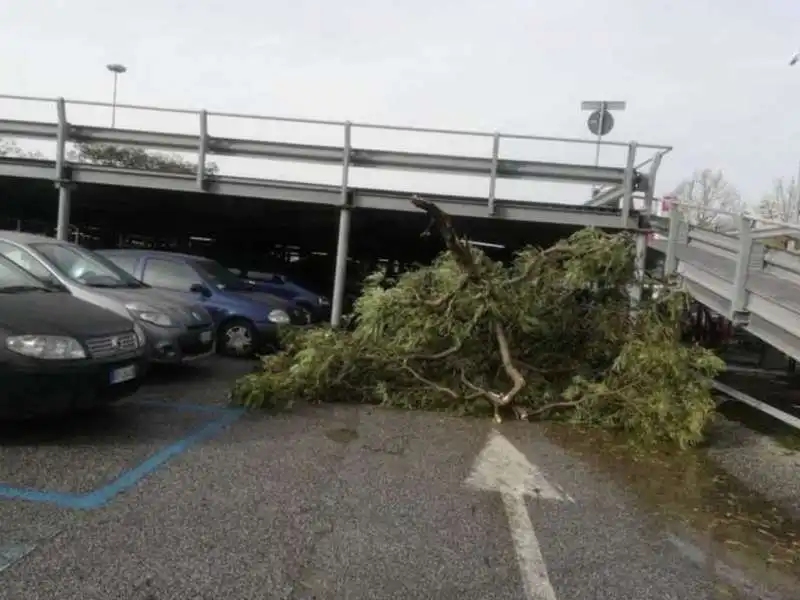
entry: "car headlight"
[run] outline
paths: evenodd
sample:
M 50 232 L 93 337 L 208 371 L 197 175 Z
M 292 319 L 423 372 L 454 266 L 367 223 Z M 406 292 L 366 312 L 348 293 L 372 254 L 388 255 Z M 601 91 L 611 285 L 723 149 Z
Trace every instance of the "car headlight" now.
M 146 343 L 146 338 L 145 333 L 143 329 L 139 324 L 134 322 L 134 332 L 136 336 L 138 344 L 137 343 L 138 347 L 143 347 Z
M 148 306 L 135 303 L 126 304 L 126 307 L 133 316 L 143 321 L 162 327 L 171 327 L 175 325 L 174 321 L 166 314 Z
M 6 338 L 6 349 L 21 355 L 42 359 L 55 360 L 70 360 L 86 358 L 86 353 L 78 341 L 70 337 L 41 335 L 19 335 Z
M 319 296 L 318 299 L 318 304 L 322 306 L 328 306 L 330 303 L 329 299 L 323 296 Z
M 163 313 L 152 311 L 143 311 L 134 314 L 143 321 L 148 322 L 161 327 L 169 327 L 174 326 L 174 323 L 170 317 Z
M 213 321 L 210 314 L 205 307 L 199 305 L 195 305 L 188 309 L 187 310 L 189 319 L 194 322 L 206 322 Z
M 271 322 L 277 324 L 289 324 L 291 321 L 289 315 L 285 311 L 278 309 L 270 311 L 267 318 Z

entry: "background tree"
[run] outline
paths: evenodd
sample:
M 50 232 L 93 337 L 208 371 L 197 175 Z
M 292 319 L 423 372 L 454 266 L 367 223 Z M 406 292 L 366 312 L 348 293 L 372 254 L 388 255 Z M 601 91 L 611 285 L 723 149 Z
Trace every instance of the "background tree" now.
M 37 151 L 26 150 L 20 147 L 18 143 L 14 140 L 0 139 L 0 157 L 23 158 L 40 159 L 45 158 L 41 152 Z
M 196 163 L 186 160 L 179 155 L 153 151 L 138 147 L 107 144 L 92 144 L 82 143 L 76 145 L 74 150 L 68 155 L 71 161 L 98 165 L 132 169 L 151 170 L 163 172 L 192 174 L 196 172 Z M 211 176 L 219 173 L 219 168 L 216 163 L 208 162 L 205 169 L 206 175 Z
M 792 221 L 797 211 L 798 201 L 797 195 L 798 189 L 796 180 L 792 178 L 788 182 L 783 179 L 776 179 L 773 183 L 772 189 L 762 198 L 758 208 L 760 216 L 769 219 L 779 221 Z
M 793 177 L 788 182 L 783 179 L 776 179 L 771 190 L 761 198 L 758 208 L 759 215 L 767 219 L 779 221 L 793 222 L 797 215 L 798 203 L 798 183 Z M 793 238 L 789 236 L 782 236 L 762 241 L 768 246 L 785 249 L 793 246 Z
M 746 211 L 746 205 L 737 189 L 725 178 L 722 172 L 718 170 L 704 169 L 694 173 L 692 177 L 681 182 L 672 194 L 679 202 L 689 204 L 692 208 L 680 207 L 687 220 L 691 225 L 717 230 L 729 228 L 733 221 L 732 217 L 720 214 L 716 211 L 721 210 L 729 212 L 742 212 Z

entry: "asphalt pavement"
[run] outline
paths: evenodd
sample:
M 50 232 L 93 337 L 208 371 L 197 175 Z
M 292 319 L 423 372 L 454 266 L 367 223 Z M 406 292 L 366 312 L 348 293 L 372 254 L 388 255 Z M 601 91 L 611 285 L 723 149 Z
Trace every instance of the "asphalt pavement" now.
M 728 557 L 696 523 L 664 518 L 636 489 L 610 469 L 564 443 L 566 438 L 545 425 L 488 421 L 347 405 L 304 407 L 285 415 L 245 414 L 225 407 L 225 395 L 233 378 L 251 368 L 246 362 L 215 360 L 207 366 L 162 373 L 132 401 L 106 414 L 21 427 L 0 427 L 0 600 L 87 600 L 336 599 L 581 600 L 796 599 L 795 566 L 762 569 L 751 557 Z

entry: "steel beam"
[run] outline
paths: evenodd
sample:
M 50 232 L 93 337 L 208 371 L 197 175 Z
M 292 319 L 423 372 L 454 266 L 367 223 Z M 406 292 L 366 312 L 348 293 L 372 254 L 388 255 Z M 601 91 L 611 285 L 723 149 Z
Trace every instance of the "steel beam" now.
M 751 233 L 752 239 L 757 240 L 768 239 L 776 237 L 796 237 L 800 236 L 800 229 L 796 226 L 777 226 L 773 227 L 760 229 L 754 229 Z
M 222 196 L 233 196 L 332 206 L 341 205 L 341 187 L 335 186 L 290 183 L 252 178 L 217 177 L 206 182 L 206 192 Z M 620 211 L 615 209 L 590 208 L 581 206 L 539 203 L 496 199 L 494 218 L 533 223 L 548 223 L 579 227 L 590 226 L 613 230 L 621 229 Z M 71 181 L 78 183 L 188 192 L 198 192 L 196 175 L 126 169 L 82 164 L 73 164 L 68 167 Z M 411 195 L 398 192 L 351 188 L 352 205 L 357 208 L 417 212 L 408 201 Z M 54 162 L 28 159 L 0 159 L 0 176 L 53 180 Z M 486 200 L 482 198 L 445 196 L 429 194 L 427 198 L 442 205 L 443 209 L 456 216 L 487 218 Z M 638 215 L 631 215 L 625 228 L 638 228 Z
M 58 132 L 58 124 L 28 121 L 8 120 L 0 120 L 0 136 L 31 138 L 36 139 L 56 139 Z
M 440 155 L 353 148 L 349 163 L 354 167 L 381 168 L 485 176 L 493 170 L 493 158 Z M 617 185 L 633 181 L 630 169 L 588 165 L 499 159 L 497 163 L 497 178 L 542 180 Z M 260 157 L 281 160 L 327 164 L 342 164 L 344 149 L 340 147 L 209 137 L 207 143 L 207 151 L 214 154 L 243 157 Z M 200 142 L 199 137 L 194 135 L 129 130 L 84 126 L 71 126 L 70 140 L 88 143 L 102 143 L 144 147 L 176 151 L 197 152 Z M 56 125 L 31 122 L 0 121 L 0 133 L 20 137 L 41 137 L 55 139 L 57 132 Z
M 494 218 L 522 222 L 559 224 L 569 226 L 584 227 L 588 226 L 616 230 L 621 228 L 620 210 L 593 210 L 580 206 L 548 204 L 508 200 L 496 200 Z M 419 212 L 408 202 L 411 195 L 397 192 L 360 189 L 354 189 L 353 194 L 353 205 L 358 208 L 364 208 L 414 212 Z M 480 198 L 457 197 L 426 194 L 425 198 L 434 202 L 450 215 L 463 217 L 486 218 L 486 201 Z M 638 227 L 638 215 L 631 215 L 626 228 L 633 229 Z
M 615 185 L 602 191 L 588 201 L 584 203 L 584 206 L 594 207 L 611 206 L 618 204 L 619 200 L 623 198 L 625 191 L 624 185 Z

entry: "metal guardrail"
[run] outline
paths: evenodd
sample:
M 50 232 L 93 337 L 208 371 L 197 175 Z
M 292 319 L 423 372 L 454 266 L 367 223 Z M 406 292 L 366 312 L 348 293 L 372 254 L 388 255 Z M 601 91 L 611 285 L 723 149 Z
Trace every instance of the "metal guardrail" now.
M 703 208 L 705 211 L 734 218 L 736 229 L 728 232 L 714 231 L 689 224 L 685 215 L 686 211 L 698 208 L 687 203 L 673 203 L 668 220 L 664 271 L 667 276 L 676 271 L 678 262 L 677 251 L 679 245 L 698 250 L 731 262 L 735 266 L 731 292 L 731 314 L 727 315 L 735 322 L 747 319 L 745 307 L 753 274 L 759 272 L 772 276 L 783 282 L 800 286 L 800 255 L 784 250 L 768 248 L 760 241 L 789 234 L 800 236 L 800 225 L 761 218 L 750 214 Z M 664 219 L 652 218 L 651 222 L 663 231 Z M 797 288 L 798 305 L 800 305 L 800 287 Z
M 104 102 L 72 100 L 15 95 L 0 95 L 0 100 L 51 104 L 54 108 L 52 122 L 0 120 L 0 136 L 55 140 L 57 144 L 55 181 L 64 181 L 66 161 L 65 145 L 70 142 L 109 143 L 195 153 L 197 161 L 196 180 L 198 188 L 204 189 L 208 176 L 205 169 L 208 155 L 266 158 L 289 161 L 342 165 L 342 190 L 347 187 L 349 168 L 366 167 L 482 176 L 487 178 L 487 215 L 494 215 L 496 183 L 502 179 L 521 179 L 609 185 L 620 189 L 623 200 L 622 224 L 627 223 L 632 207 L 633 193 L 642 185 L 643 177 L 636 168 L 637 152 L 652 149 L 656 154 L 638 164 L 656 164 L 670 147 L 661 145 L 603 141 L 602 145 L 627 148 L 625 166 L 611 167 L 551 162 L 526 161 L 504 157 L 501 153 L 503 140 L 523 140 L 580 145 L 597 145 L 597 140 L 480 131 L 401 126 L 187 109 L 180 109 L 116 103 L 115 108 L 154 112 L 195 115 L 197 119 L 197 134 L 182 134 L 76 125 L 68 121 L 68 109 L 72 106 L 91 106 L 112 109 L 112 105 Z M 353 147 L 351 142 L 354 129 L 391 131 L 485 138 L 492 140 L 491 154 L 487 156 L 461 156 L 380 150 Z M 209 136 L 208 118 L 216 117 L 340 127 L 342 143 L 339 147 Z
M 736 231 L 714 231 L 687 224 L 685 212 L 697 208 L 686 204 L 674 204 L 670 211 L 667 236 L 650 240 L 650 246 L 665 252 L 664 272 L 667 276 L 680 271 L 688 291 L 707 306 L 729 318 L 769 344 L 796 359 L 800 359 L 800 255 L 784 250 L 767 248 L 762 241 L 778 232 L 783 233 L 790 231 L 800 234 L 800 225 L 779 222 L 750 215 L 718 210 L 707 211 L 734 217 L 738 226 Z M 664 219 L 651 219 L 657 230 L 664 227 Z

